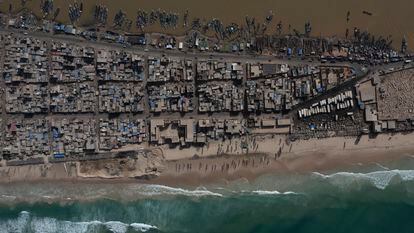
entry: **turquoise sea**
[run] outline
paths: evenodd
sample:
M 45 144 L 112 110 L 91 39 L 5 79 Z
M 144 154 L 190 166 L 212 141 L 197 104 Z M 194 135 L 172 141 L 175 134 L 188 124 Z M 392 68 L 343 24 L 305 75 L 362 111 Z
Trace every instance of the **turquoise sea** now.
M 304 174 L 266 175 L 249 182 L 242 179 L 225 184 L 213 184 L 202 187 L 172 187 L 160 185 L 136 184 L 104 184 L 68 183 L 52 184 L 48 183 L 0 185 L 0 232 L 43 232 L 113 232 L 117 233 L 132 232 L 174 232 L 178 233 L 191 232 L 225 233 L 230 232 L 290 232 L 294 233 L 349 232 L 373 233 L 388 232 L 414 232 L 414 168 L 413 158 L 407 158 L 402 161 L 385 164 L 374 164 L 355 166 L 349 170 L 308 173 Z

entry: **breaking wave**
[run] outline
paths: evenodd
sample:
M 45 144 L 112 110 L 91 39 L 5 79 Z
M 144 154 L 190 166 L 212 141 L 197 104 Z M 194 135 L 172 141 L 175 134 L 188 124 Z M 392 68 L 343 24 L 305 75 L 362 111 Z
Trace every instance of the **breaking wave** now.
M 121 184 L 117 185 L 97 184 L 93 184 L 89 185 L 85 184 L 74 184 L 68 183 L 64 185 L 52 183 L 40 183 L 35 185 L 30 186 L 23 184 L 17 184 L 11 187 L 0 185 L 0 204 L 7 204 L 25 202 L 31 203 L 42 202 L 52 203 L 56 202 L 65 203 L 70 203 L 78 201 L 92 201 L 104 199 L 119 199 L 128 201 L 132 201 L 142 199 L 146 199 L 150 197 L 173 196 L 204 197 L 208 196 L 217 197 L 223 197 L 222 193 L 209 190 L 204 187 L 200 187 L 191 189 L 178 187 L 171 187 L 163 185 L 147 184 Z
M 133 223 L 129 224 L 117 221 L 113 221 L 103 222 L 99 221 L 79 222 L 64 221 L 49 217 L 42 217 L 32 216 L 28 211 L 22 211 L 17 218 L 0 221 L 0 233 L 11 233 L 9 232 L 18 233 L 28 232 L 39 233 L 54 233 L 58 232 L 73 233 L 79 233 L 100 232 L 103 230 L 109 231 L 114 233 L 137 232 L 146 232 L 150 230 L 157 230 L 158 228 L 152 225 L 141 223 Z
M 253 194 L 264 195 L 298 195 L 298 193 L 290 191 L 282 192 L 280 192 L 276 190 L 272 191 L 264 190 L 255 190 L 257 191 L 252 191 Z
M 414 181 L 414 170 L 387 170 L 385 171 L 378 171 L 366 173 L 339 172 L 328 175 L 325 175 L 317 172 L 313 172 L 313 174 L 324 179 L 329 181 L 333 185 L 342 187 L 352 183 L 363 181 L 367 181 L 373 185 L 377 188 L 383 190 L 389 186 L 394 178 L 399 178 L 403 181 Z
M 207 196 L 213 196 L 222 197 L 223 195 L 219 193 L 217 193 L 210 191 L 203 187 L 199 187 L 194 190 L 189 190 L 181 188 L 177 188 L 161 185 L 146 185 L 141 187 L 138 191 L 139 194 L 147 196 L 162 195 L 175 195 L 192 196 L 196 197 Z

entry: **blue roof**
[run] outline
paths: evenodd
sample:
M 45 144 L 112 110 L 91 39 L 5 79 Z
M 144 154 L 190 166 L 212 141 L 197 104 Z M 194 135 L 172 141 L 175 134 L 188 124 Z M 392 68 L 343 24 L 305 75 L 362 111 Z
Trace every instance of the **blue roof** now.
M 63 153 L 55 153 L 54 156 L 54 158 L 64 158 L 65 156 L 65 154 Z

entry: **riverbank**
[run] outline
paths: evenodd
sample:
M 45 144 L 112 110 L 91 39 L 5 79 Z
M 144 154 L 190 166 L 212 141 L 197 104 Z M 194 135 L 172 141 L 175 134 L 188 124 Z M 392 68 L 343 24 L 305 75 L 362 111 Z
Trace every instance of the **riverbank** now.
M 96 4 L 103 4 L 109 8 L 108 21 L 112 22 L 116 13 L 121 9 L 126 13 L 129 19 L 134 21 L 133 28 L 135 28 L 136 13 L 139 8 L 148 11 L 160 8 L 167 11 L 177 12 L 181 18 L 188 9 L 190 22 L 195 17 L 206 20 L 213 18 L 218 18 L 226 25 L 233 22 L 242 25 L 245 20 L 245 16 L 255 17 L 257 21 L 263 21 L 271 10 L 274 14 L 274 19 L 268 28 L 275 32 L 276 23 L 283 22 L 283 33 L 293 33 L 293 29 L 303 32 L 305 22 L 312 22 L 313 36 L 333 36 L 344 37 L 347 28 L 351 31 L 355 27 L 370 31 L 376 35 L 380 35 L 385 38 L 391 35 L 396 48 L 400 47 L 401 40 L 405 35 L 410 46 L 414 43 L 413 25 L 410 13 L 407 9 L 413 6 L 413 1 L 405 0 L 391 3 L 385 0 L 376 1 L 372 0 L 362 2 L 357 0 L 345 1 L 338 1 L 319 0 L 309 2 L 300 0 L 290 1 L 277 1 L 261 0 L 256 2 L 246 1 L 216 1 L 203 2 L 184 0 L 171 2 L 166 0 L 154 1 L 139 1 L 121 0 L 116 2 L 108 0 L 93 0 L 84 2 L 84 12 L 80 19 L 79 26 L 90 24 L 93 20 L 93 10 Z M 68 5 L 76 1 L 54 0 L 54 7 L 61 9 L 57 20 L 68 23 Z M 147 32 L 164 32 L 170 34 L 183 34 L 186 29 L 182 27 L 182 20 L 179 27 L 169 30 L 163 30 L 158 24 L 145 30 Z M 13 13 L 21 9 L 21 1 L 4 0 L 0 7 L 3 12 L 7 12 L 10 3 L 14 4 Z M 33 10 L 37 15 L 41 15 L 38 1 L 27 1 L 25 7 Z M 364 14 L 363 11 L 371 12 L 371 16 Z M 351 13 L 347 21 L 347 11 Z

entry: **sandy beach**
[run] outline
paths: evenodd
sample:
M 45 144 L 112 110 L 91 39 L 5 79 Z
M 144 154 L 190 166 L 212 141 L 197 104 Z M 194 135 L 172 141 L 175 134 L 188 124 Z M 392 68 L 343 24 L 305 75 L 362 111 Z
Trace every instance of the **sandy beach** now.
M 318 171 L 338 170 L 354 166 L 373 164 L 379 164 L 395 160 L 414 155 L 414 146 L 412 143 L 414 139 L 414 134 L 397 134 L 393 135 L 389 134 L 383 134 L 372 140 L 367 136 L 363 136 L 360 140 L 358 144 L 355 144 L 356 138 L 339 138 L 315 139 L 304 141 L 298 141 L 287 144 L 284 137 L 267 138 L 255 141 L 259 148 L 256 152 L 251 154 L 227 155 L 208 157 L 202 157 L 197 159 L 189 158 L 182 158 L 177 160 L 169 161 L 166 171 L 153 181 L 170 184 L 179 181 L 183 181 L 190 184 L 195 185 L 199 183 L 223 181 L 244 178 L 249 179 L 253 179 L 258 176 L 268 173 L 304 173 Z M 281 152 L 279 157 L 278 151 L 280 147 Z
M 340 138 L 314 139 L 303 141 L 287 142 L 285 136 L 269 136 L 257 137 L 250 139 L 248 153 L 243 152 L 239 140 L 211 143 L 204 148 L 172 149 L 165 147 L 161 147 L 164 157 L 162 161 L 151 158 L 138 158 L 135 162 L 129 163 L 117 160 L 95 162 L 72 162 L 41 165 L 34 165 L 14 167 L 0 167 L 0 182 L 5 183 L 13 182 L 44 181 L 109 182 L 139 182 L 143 183 L 197 185 L 215 182 L 224 182 L 241 178 L 251 180 L 261 175 L 269 173 L 303 173 L 317 171 L 325 171 L 369 164 L 379 164 L 411 156 L 414 152 L 414 134 L 404 134 L 399 133 L 394 135 L 388 134 L 382 134 L 373 139 L 363 135 L 356 145 L 356 138 Z

